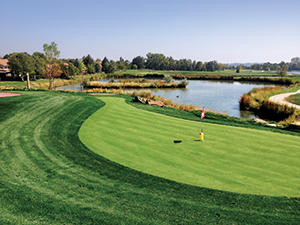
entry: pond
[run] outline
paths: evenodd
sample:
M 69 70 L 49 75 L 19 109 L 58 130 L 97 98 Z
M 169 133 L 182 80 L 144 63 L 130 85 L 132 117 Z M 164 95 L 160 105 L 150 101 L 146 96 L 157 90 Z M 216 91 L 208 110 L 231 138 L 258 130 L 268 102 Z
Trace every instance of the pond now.
M 300 72 L 292 71 L 288 71 L 288 73 L 297 74 L 295 75 L 300 75 Z
M 194 80 L 190 80 L 188 85 L 186 89 L 151 89 L 152 93 L 172 100 L 177 103 L 189 104 L 199 106 L 197 107 L 202 107 L 223 113 L 226 112 L 230 116 L 248 119 L 256 117 L 253 112 L 245 111 L 241 111 L 239 108 L 239 100 L 242 95 L 250 91 L 254 88 L 261 88 L 269 85 L 265 83 L 257 83 L 226 81 L 212 81 Z M 72 89 L 76 91 L 80 91 L 81 89 L 79 84 L 70 86 L 58 88 L 60 90 L 68 90 Z M 143 89 L 143 91 L 149 91 L 149 89 Z M 140 89 L 135 91 L 142 91 Z M 273 86 L 275 85 L 269 84 Z

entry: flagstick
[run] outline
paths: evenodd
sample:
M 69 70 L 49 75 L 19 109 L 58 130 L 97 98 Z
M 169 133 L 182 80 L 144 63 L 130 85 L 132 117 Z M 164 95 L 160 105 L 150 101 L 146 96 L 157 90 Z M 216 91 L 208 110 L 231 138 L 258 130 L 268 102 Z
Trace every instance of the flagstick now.
M 201 133 L 203 133 L 203 124 L 204 118 L 202 118 L 202 124 Z

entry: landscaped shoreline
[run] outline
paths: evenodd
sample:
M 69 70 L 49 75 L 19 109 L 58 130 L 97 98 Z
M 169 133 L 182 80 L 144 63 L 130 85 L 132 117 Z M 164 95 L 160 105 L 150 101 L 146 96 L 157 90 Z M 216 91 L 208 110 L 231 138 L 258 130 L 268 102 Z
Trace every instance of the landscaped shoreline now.
M 283 93 L 287 93 L 291 92 L 298 91 L 299 87 L 298 85 L 293 85 L 288 88 L 284 89 L 278 86 L 276 87 L 267 87 L 259 89 L 254 89 L 248 93 L 246 93 L 241 97 L 240 102 L 240 109 L 250 110 L 255 112 L 265 118 L 279 122 L 278 125 L 287 125 L 300 120 L 300 110 L 296 108 L 286 104 L 281 104 L 281 102 L 276 102 L 272 101 L 272 97 Z

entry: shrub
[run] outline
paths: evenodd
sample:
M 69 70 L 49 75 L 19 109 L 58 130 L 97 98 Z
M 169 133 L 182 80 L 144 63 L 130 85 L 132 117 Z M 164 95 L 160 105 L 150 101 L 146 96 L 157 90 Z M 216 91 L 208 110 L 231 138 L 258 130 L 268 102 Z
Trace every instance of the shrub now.
M 187 86 L 189 83 L 187 79 L 188 78 L 184 78 L 181 82 L 182 85 Z
M 83 87 L 86 87 L 90 85 L 90 79 L 87 77 L 85 77 L 82 82 Z
M 246 93 L 242 95 L 239 104 L 240 102 L 240 109 L 244 110 L 248 110 L 250 109 L 250 105 L 251 97 Z
M 165 83 L 169 83 L 173 82 L 173 78 L 169 75 L 165 75 L 164 77 L 164 81 Z

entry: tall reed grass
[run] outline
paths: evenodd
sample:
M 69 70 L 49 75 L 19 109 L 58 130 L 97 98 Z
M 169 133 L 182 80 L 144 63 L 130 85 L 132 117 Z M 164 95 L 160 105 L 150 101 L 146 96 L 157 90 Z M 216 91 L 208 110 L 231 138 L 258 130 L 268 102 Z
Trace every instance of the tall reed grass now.
M 149 81 L 141 79 L 137 80 L 131 81 L 130 80 L 126 80 L 115 82 L 108 82 L 110 83 L 104 82 L 90 81 L 87 87 L 88 88 L 105 88 L 109 89 L 126 88 L 132 89 L 155 88 L 184 88 L 187 86 L 183 83 L 180 83 L 176 82 L 166 83 L 162 81 Z

